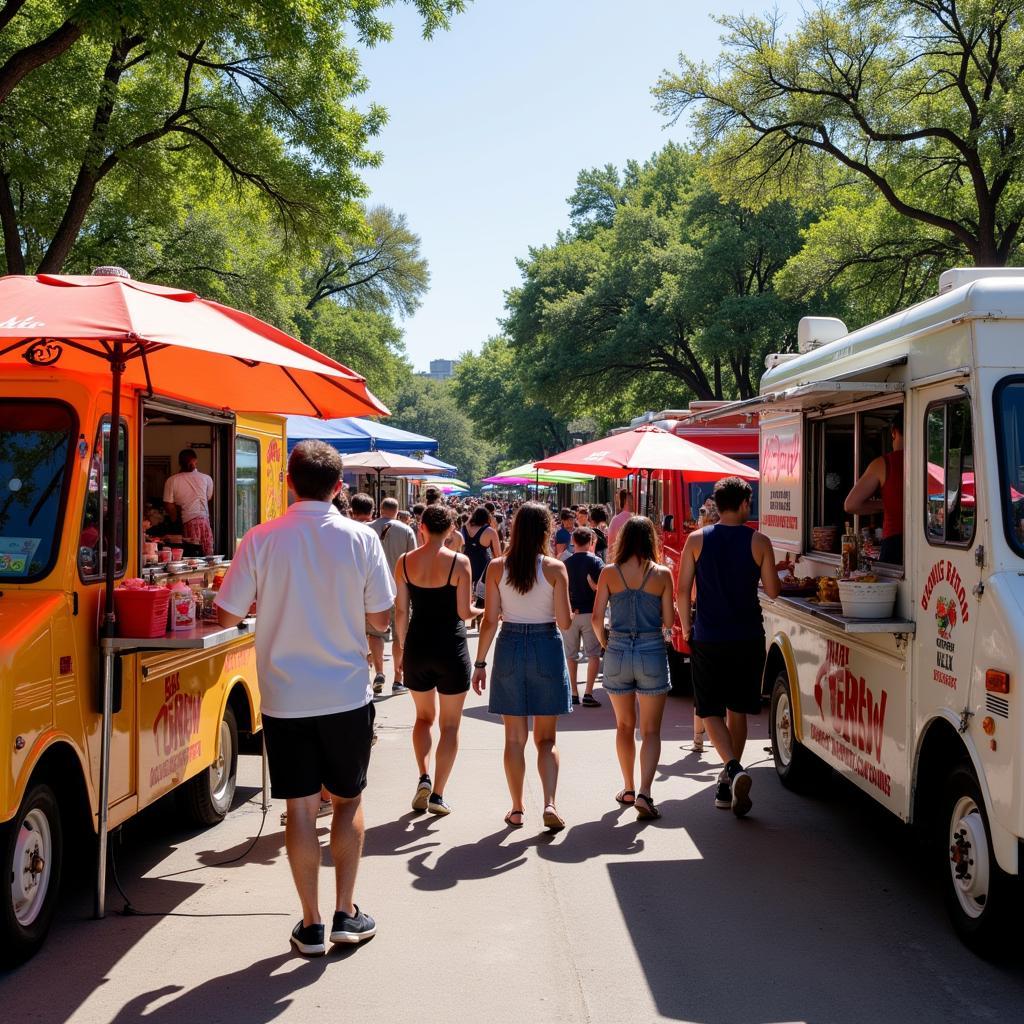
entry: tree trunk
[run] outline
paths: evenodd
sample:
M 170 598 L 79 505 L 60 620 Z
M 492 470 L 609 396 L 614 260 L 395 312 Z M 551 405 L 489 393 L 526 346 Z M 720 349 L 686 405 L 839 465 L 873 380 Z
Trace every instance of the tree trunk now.
M 0 105 L 4 102 L 20 81 L 37 68 L 57 58 L 73 45 L 83 34 L 83 28 L 68 20 L 45 38 L 19 50 L 12 54 L 0 69 Z
M 11 194 L 9 177 L 6 172 L 0 172 L 0 224 L 3 232 L 6 269 L 7 274 L 25 274 L 26 268 L 17 215 Z

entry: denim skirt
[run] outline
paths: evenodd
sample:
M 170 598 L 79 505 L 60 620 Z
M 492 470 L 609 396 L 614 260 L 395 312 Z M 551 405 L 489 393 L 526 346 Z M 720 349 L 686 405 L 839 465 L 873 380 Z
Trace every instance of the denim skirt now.
M 560 632 L 553 622 L 536 624 L 503 623 L 497 638 L 489 684 L 490 692 L 488 709 L 491 713 L 512 716 L 559 715 L 571 713 L 572 709 L 569 676 Z

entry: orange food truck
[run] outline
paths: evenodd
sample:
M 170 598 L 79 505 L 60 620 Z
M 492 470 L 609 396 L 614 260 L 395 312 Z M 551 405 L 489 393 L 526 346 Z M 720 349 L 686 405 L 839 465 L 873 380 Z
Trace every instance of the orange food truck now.
M 223 352 L 178 350 L 179 362 L 195 361 L 195 401 L 189 398 L 189 374 L 172 369 L 168 322 L 197 296 L 104 277 L 56 280 L 50 295 L 38 278 L 0 278 L 0 750 L 0 956 L 9 963 L 25 959 L 42 944 L 54 913 L 65 850 L 98 836 L 97 917 L 104 914 L 107 832 L 173 790 L 196 823 L 220 822 L 232 804 L 240 736 L 261 728 L 255 664 L 254 619 L 225 630 L 212 617 L 212 591 L 245 530 L 285 509 L 285 434 L 282 416 L 232 412 L 231 402 L 261 401 L 261 381 L 278 357 L 300 390 L 270 388 L 281 411 L 382 411 L 357 376 L 290 339 L 290 352 L 260 351 L 258 341 L 247 343 L 261 358 L 250 365 Z M 151 343 L 137 333 L 135 359 L 100 313 L 75 311 L 62 319 L 82 318 L 76 335 L 32 340 L 48 325 L 12 326 L 12 320 L 50 320 L 47 303 L 116 283 L 134 301 L 156 303 L 164 334 Z M 176 523 L 156 525 L 166 482 L 184 448 L 196 452 L 199 469 L 214 481 L 209 509 L 214 554 L 189 547 Z M 198 596 L 196 622 L 185 629 L 151 628 L 126 636 L 139 622 L 117 621 L 118 592 L 127 580 L 141 577 L 151 586 L 179 583 Z M 216 345 L 225 350 L 245 315 L 209 304 L 229 322 L 221 326 Z M 114 352 L 113 375 L 101 359 L 85 360 L 90 323 L 102 340 L 94 349 Z M 245 330 L 277 342 L 286 336 L 253 318 L 245 318 Z M 313 388 L 321 376 L 346 382 L 318 395 Z M 23 294 L 32 294 L 37 306 L 27 309 Z M 11 309 L 9 291 L 22 300 Z

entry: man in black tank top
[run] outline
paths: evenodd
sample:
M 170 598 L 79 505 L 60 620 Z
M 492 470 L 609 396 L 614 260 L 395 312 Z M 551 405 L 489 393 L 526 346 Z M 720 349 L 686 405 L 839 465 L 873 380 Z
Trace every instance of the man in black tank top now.
M 689 535 L 684 547 L 679 572 L 677 602 L 683 637 L 690 644 L 695 713 L 704 719 L 707 731 L 725 766 L 716 790 L 715 805 L 742 816 L 750 811 L 751 778 L 740 763 L 747 736 L 747 714 L 759 714 L 766 647 L 758 593 L 759 581 L 769 599 L 777 597 L 781 589 L 770 539 L 746 526 L 750 516 L 752 492 L 749 483 L 732 476 L 716 483 L 713 496 L 721 521 Z M 691 593 L 696 582 L 696 622 L 692 622 Z

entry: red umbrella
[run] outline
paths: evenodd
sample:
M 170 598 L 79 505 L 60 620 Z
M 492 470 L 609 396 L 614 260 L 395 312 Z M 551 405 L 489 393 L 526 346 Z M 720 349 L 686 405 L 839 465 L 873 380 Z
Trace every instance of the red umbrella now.
M 750 480 L 759 479 L 758 471 L 726 456 L 651 425 L 644 425 L 570 450 L 536 462 L 540 469 L 571 471 L 616 478 L 643 471 L 676 471 L 684 473 L 689 481 L 717 480 L 731 475 Z
M 254 316 L 201 298 L 193 292 L 148 284 L 110 273 L 94 276 L 9 276 L 0 278 L 0 363 L 46 367 L 109 376 L 118 351 L 122 384 L 147 391 L 157 381 L 162 394 L 219 408 L 296 413 L 323 417 L 388 414 L 387 408 L 367 390 L 365 378 Z
M 338 417 L 389 412 L 367 389 L 364 378 L 259 319 L 182 290 L 136 282 L 118 268 L 102 268 L 92 276 L 7 276 L 0 279 L 0 367 L 27 364 L 43 373 L 77 373 L 101 376 L 112 385 L 111 423 L 118 423 L 123 389 L 152 393 L 155 382 L 163 394 L 218 408 Z M 107 558 L 103 626 L 103 684 L 96 915 L 102 918 L 104 909 L 114 658 L 111 641 L 116 634 L 113 592 L 116 559 Z M 114 551 L 118 491 L 119 431 L 112 429 L 108 476 L 108 506 L 104 527 L 107 551 Z

